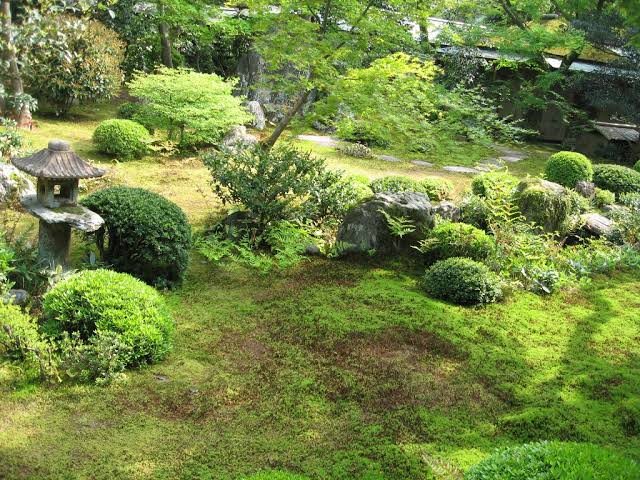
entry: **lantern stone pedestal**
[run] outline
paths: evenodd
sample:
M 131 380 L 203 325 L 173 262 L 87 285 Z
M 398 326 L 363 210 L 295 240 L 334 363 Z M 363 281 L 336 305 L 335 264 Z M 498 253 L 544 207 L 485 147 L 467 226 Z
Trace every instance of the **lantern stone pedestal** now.
M 12 163 L 19 169 L 38 178 L 36 193 L 22 198 L 21 203 L 30 213 L 39 219 L 39 255 L 41 260 L 52 266 L 65 266 L 68 260 L 71 240 L 71 227 L 86 232 L 95 232 L 105 223 L 99 215 L 77 204 L 78 196 L 79 179 L 104 176 L 105 170 L 94 167 L 82 160 L 71 150 L 68 143 L 60 140 L 51 140 L 47 148 L 29 157 L 12 159 Z

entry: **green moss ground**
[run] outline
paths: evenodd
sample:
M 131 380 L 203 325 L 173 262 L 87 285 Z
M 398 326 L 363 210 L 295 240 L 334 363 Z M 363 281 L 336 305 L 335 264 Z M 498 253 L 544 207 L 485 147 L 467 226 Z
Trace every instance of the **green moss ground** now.
M 239 267 L 215 268 L 195 254 L 184 287 L 166 295 L 178 323 L 177 348 L 164 362 L 130 373 L 125 381 L 106 387 L 86 385 L 46 386 L 20 383 L 14 366 L 0 363 L 0 478 L 187 479 L 237 479 L 261 469 L 276 468 L 308 474 L 313 479 L 342 478 L 332 468 L 339 460 L 375 445 L 395 444 L 432 465 L 438 479 L 453 479 L 496 447 L 549 438 L 590 442 L 609 446 L 640 461 L 640 437 L 625 434 L 616 411 L 622 401 L 640 395 L 640 274 L 623 272 L 546 298 L 522 292 L 501 304 L 471 310 L 432 300 L 419 290 L 419 271 L 398 263 L 311 260 L 284 274 L 263 277 Z M 150 188 L 179 203 L 198 227 L 220 208 L 208 187 L 208 173 L 197 159 L 157 161 L 153 159 L 114 164 L 93 153 L 89 140 L 96 117 L 87 115 L 72 122 L 40 120 L 40 130 L 32 134 L 33 143 L 44 144 L 52 135 L 70 139 L 80 153 L 111 168 L 110 176 L 89 188 L 113 182 Z M 330 157 L 330 164 L 376 177 L 382 167 Z M 408 166 L 391 164 L 396 172 Z

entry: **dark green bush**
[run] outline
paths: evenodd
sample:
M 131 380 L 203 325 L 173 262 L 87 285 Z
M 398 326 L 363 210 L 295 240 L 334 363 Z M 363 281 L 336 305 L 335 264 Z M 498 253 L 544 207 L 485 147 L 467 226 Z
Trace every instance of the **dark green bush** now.
M 607 164 L 594 165 L 594 170 L 593 181 L 597 187 L 608 190 L 616 194 L 618 198 L 622 193 L 640 192 L 640 172 L 634 170 L 630 168 L 619 165 Z
M 600 208 L 607 205 L 611 205 L 615 203 L 616 198 L 614 193 L 608 190 L 602 189 L 596 187 L 594 196 L 593 203 L 596 207 Z
M 227 151 L 209 153 L 204 158 L 204 162 L 211 172 L 214 191 L 220 197 L 224 204 L 242 204 L 253 216 L 258 233 L 262 234 L 269 225 L 281 220 L 310 220 L 318 222 L 328 218 L 339 218 L 358 200 L 359 192 L 350 186 L 349 182 L 344 182 L 341 173 L 329 170 L 324 160 L 286 146 L 267 150 L 259 146 L 237 152 Z
M 550 156 L 545 165 L 545 178 L 550 181 L 557 183 L 569 188 L 574 188 L 578 181 L 591 181 L 593 177 L 593 168 L 590 160 L 585 156 L 577 152 L 561 151 Z
M 106 224 L 95 236 L 103 260 L 113 266 L 116 270 L 129 273 L 153 285 L 164 287 L 171 287 L 181 283 L 188 264 L 191 245 L 191 228 L 185 215 L 178 206 L 158 194 L 143 189 L 124 187 L 111 187 L 92 194 L 83 200 L 82 204 L 102 216 Z
M 464 476 L 465 480 L 530 480 L 534 479 L 565 480 L 590 480 L 603 479 L 630 480 L 640 478 L 640 466 L 636 463 L 618 455 L 614 452 L 604 448 L 589 444 L 552 442 L 537 442 L 500 450 L 467 471 Z
M 69 333 L 78 332 L 83 340 L 88 341 L 100 332 L 109 332 L 117 335 L 119 339 L 131 349 L 127 365 L 138 365 L 162 359 L 172 347 L 173 335 L 175 325 L 162 297 L 154 289 L 129 275 L 101 269 L 80 272 L 54 286 L 43 298 L 43 309 L 48 321 L 49 331 L 65 331 Z
M 476 195 L 467 195 L 460 204 L 461 212 L 461 220 L 466 223 L 486 231 L 488 227 L 488 221 L 490 214 L 490 208 L 484 198 Z
M 481 197 L 485 197 L 493 190 L 498 187 L 504 188 L 509 191 L 513 191 L 519 182 L 518 178 L 505 171 L 494 171 L 478 175 L 473 178 L 471 187 L 473 194 Z
M 35 320 L 28 315 L 22 312 L 19 307 L 12 305 L 7 305 L 0 301 L 0 354 L 16 360 L 25 360 L 31 355 L 30 348 L 39 342 L 38 326 Z
M 370 184 L 370 188 L 374 193 L 389 192 L 393 193 L 408 192 L 416 192 L 426 194 L 430 200 L 437 201 L 447 198 L 453 189 L 453 186 L 450 181 L 436 177 L 429 177 L 419 181 L 408 177 L 400 176 L 387 176 L 373 180 Z
M 634 167 L 634 171 L 635 170 L 639 172 L 640 172 L 640 160 L 639 160 L 635 163 Z
M 492 237 L 483 231 L 471 225 L 464 223 L 457 223 L 446 221 L 435 226 L 427 238 L 420 243 L 420 250 L 427 255 L 430 260 L 438 260 L 453 257 L 464 257 L 476 260 L 482 260 L 487 258 L 495 248 L 495 242 Z
M 146 128 L 140 124 L 134 121 L 125 119 L 112 119 L 101 122 L 96 128 L 93 134 L 93 141 L 98 151 L 115 156 L 122 159 L 138 158 L 144 155 L 148 149 L 147 141 L 150 139 L 150 135 Z
M 467 258 L 454 257 L 438 261 L 426 271 L 423 285 L 427 293 L 433 297 L 461 305 L 474 305 L 492 303 L 500 299 L 502 294 L 498 278 L 483 264 Z
M 143 107 L 142 103 L 136 102 L 123 102 L 118 108 L 118 118 L 131 120 L 135 115 L 140 113 Z

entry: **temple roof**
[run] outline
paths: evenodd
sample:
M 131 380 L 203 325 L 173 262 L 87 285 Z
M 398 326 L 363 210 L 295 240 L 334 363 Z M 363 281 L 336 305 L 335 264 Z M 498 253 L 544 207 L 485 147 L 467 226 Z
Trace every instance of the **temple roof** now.
M 28 157 L 20 158 L 13 158 L 12 163 L 19 169 L 33 176 L 41 178 L 62 179 L 76 179 L 99 177 L 105 174 L 106 170 L 99 168 L 93 166 L 81 159 L 76 153 L 72 151 L 69 144 L 61 140 L 51 140 L 46 148 Z

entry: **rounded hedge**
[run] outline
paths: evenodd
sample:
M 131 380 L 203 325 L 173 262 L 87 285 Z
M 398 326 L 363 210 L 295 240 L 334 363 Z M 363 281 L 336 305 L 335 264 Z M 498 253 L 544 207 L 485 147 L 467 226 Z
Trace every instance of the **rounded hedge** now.
M 500 299 L 502 294 L 498 277 L 484 265 L 468 258 L 454 257 L 438 261 L 427 270 L 424 277 L 424 288 L 430 296 L 461 305 L 476 305 L 492 303 Z
M 486 197 L 489 192 L 493 190 L 498 186 L 502 186 L 509 191 L 513 191 L 519 182 L 518 178 L 505 171 L 492 171 L 494 172 L 489 172 L 478 175 L 473 178 L 471 186 L 473 194 L 482 197 Z
M 439 201 L 448 198 L 453 188 L 453 184 L 448 180 L 437 177 L 428 177 L 419 181 L 405 176 L 387 176 L 373 180 L 370 184 L 371 190 L 375 193 L 389 192 L 393 193 L 408 192 L 416 192 L 426 194 L 430 200 Z
M 144 189 L 124 187 L 111 187 L 91 194 L 82 201 L 83 205 L 102 216 L 106 225 L 96 234 L 97 243 L 104 261 L 110 264 L 116 270 L 132 274 L 148 283 L 161 287 L 172 287 L 181 283 L 188 264 L 192 240 L 191 229 L 186 216 L 178 206 L 160 195 Z
M 550 181 L 557 183 L 569 188 L 575 188 L 578 181 L 591 181 L 593 177 L 593 168 L 590 160 L 584 155 L 578 152 L 562 151 L 550 156 L 545 165 L 545 178 Z
M 482 230 L 466 223 L 442 222 L 434 227 L 425 243 L 429 246 L 428 254 L 430 258 L 434 260 L 455 257 L 464 257 L 476 260 L 482 260 L 488 257 L 495 247 L 495 242 L 493 238 Z
M 464 480 L 509 480 L 554 479 L 571 480 L 602 479 L 630 480 L 640 478 L 640 467 L 637 463 L 618 455 L 614 452 L 604 448 L 589 444 L 553 442 L 543 441 L 505 449 L 498 451 L 486 459 L 469 469 L 464 476 Z
M 600 208 L 605 206 L 614 204 L 616 199 L 614 193 L 607 190 L 598 188 L 596 187 L 594 195 L 593 202 L 595 206 Z
M 640 172 L 624 166 L 611 164 L 599 164 L 594 166 L 594 170 L 593 181 L 597 187 L 613 192 L 619 197 L 622 193 L 636 192 L 640 192 Z
M 123 159 L 138 158 L 144 155 L 148 149 L 146 142 L 150 139 L 150 135 L 146 128 L 140 124 L 134 121 L 126 119 L 112 119 L 101 122 L 96 128 L 93 134 L 93 141 L 99 151 Z
M 80 272 L 57 284 L 43 298 L 43 309 L 51 328 L 71 333 L 78 332 L 83 340 L 87 340 L 99 333 L 114 333 L 132 350 L 127 365 L 137 365 L 160 360 L 171 350 L 175 325 L 162 297 L 156 290 L 129 275 L 107 270 L 101 269 Z

